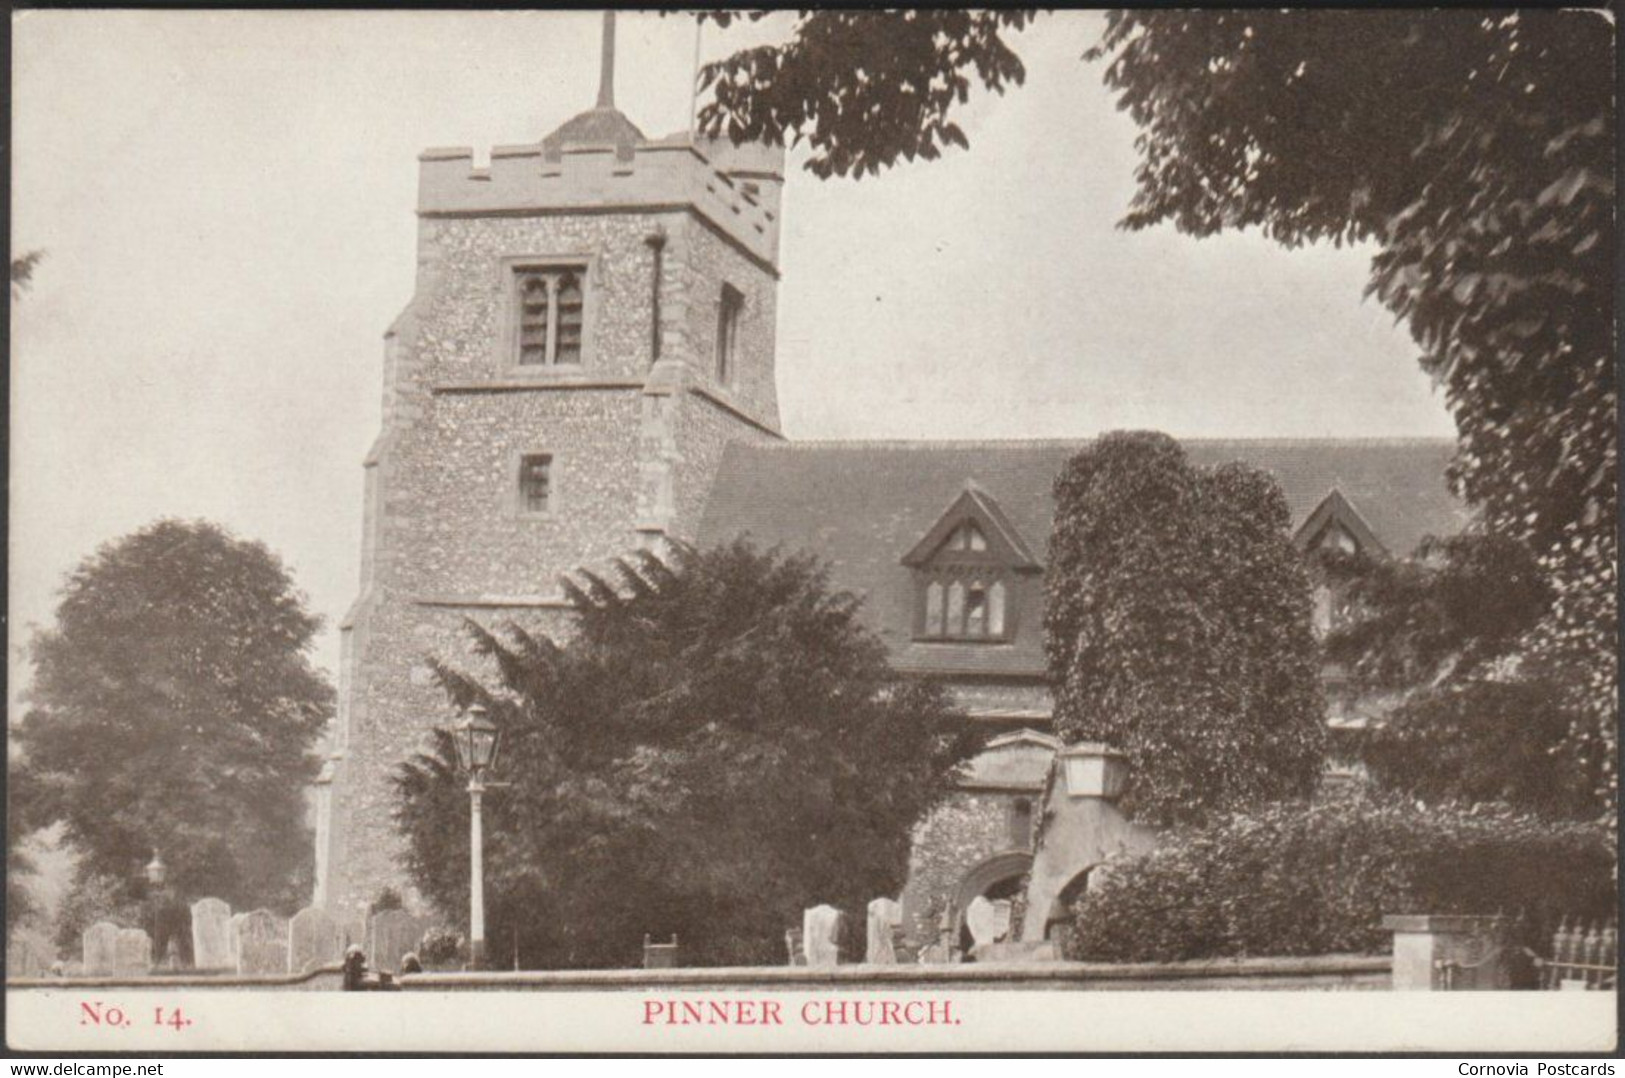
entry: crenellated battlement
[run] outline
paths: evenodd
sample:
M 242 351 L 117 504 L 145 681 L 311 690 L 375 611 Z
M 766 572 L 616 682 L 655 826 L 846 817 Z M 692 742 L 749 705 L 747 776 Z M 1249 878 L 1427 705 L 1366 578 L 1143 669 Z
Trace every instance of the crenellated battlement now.
M 784 152 L 780 147 L 735 147 L 728 143 L 697 144 L 685 133 L 658 140 L 540 143 L 493 147 L 487 167 L 475 167 L 471 147 L 429 149 L 420 154 L 419 216 L 547 213 L 691 207 L 760 261 L 776 267 Z

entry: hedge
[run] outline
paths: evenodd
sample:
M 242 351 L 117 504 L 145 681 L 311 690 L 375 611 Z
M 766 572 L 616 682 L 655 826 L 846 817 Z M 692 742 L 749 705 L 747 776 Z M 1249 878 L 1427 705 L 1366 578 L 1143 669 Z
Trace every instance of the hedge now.
M 1608 918 L 1616 909 L 1614 840 L 1597 824 L 1554 822 L 1505 810 L 1428 808 L 1402 802 L 1353 798 L 1316 805 L 1280 804 L 1168 835 L 1155 851 L 1102 869 L 1075 907 L 1063 948 L 1068 958 L 1095 961 L 1170 961 L 1229 956 L 1275 956 L 1389 952 L 1392 940 L 1380 923 L 1388 913 L 1502 913 L 1519 915 L 1523 942 L 1532 943 L 1560 917 Z

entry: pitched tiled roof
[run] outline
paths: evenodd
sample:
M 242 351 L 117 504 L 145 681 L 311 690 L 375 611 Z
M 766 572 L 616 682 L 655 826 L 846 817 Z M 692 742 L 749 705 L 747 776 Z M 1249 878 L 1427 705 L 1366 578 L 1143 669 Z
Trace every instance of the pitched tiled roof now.
M 887 641 L 899 668 L 948 673 L 1025 676 L 1042 671 L 1041 619 L 1034 610 L 1021 618 L 1015 642 L 997 645 L 915 644 L 912 639 L 912 580 L 901 560 L 971 481 L 992 498 L 1040 561 L 1045 557 L 1053 512 L 1052 482 L 1068 458 L 1089 443 L 1081 441 L 933 442 L 886 441 L 731 444 L 725 452 L 696 539 L 702 547 L 749 535 L 759 545 L 814 552 L 830 564 L 834 583 L 865 596 L 866 619 Z M 1269 471 L 1280 484 L 1299 526 L 1333 490 L 1340 491 L 1391 553 L 1408 554 L 1425 534 L 1452 534 L 1467 522 L 1467 510 L 1446 488 L 1445 473 L 1454 445 L 1446 440 L 1185 440 L 1192 461 L 1205 466 L 1240 460 Z

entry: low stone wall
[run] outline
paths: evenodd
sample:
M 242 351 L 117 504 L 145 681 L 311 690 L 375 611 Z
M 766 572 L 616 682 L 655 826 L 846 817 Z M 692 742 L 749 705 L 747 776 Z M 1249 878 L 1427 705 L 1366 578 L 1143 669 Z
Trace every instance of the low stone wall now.
M 1231 959 L 1159 964 L 1114 964 L 1059 962 L 941 965 L 847 965 L 830 968 L 788 967 L 742 967 L 494 972 L 430 972 L 400 976 L 396 981 L 404 991 L 635 991 L 652 989 L 713 991 L 739 989 L 892 991 L 918 989 L 1137 991 L 1385 991 L 1391 987 L 1392 959 L 1388 956 L 1321 956 L 1298 958 Z M 256 976 L 188 974 L 135 977 L 26 978 L 7 980 L 7 989 L 68 989 L 340 991 L 342 967 L 329 965 L 299 976 Z
M 201 972 L 165 973 L 142 977 L 120 976 L 7 978 L 6 990 L 39 988 L 57 990 L 100 989 L 174 991 L 219 990 L 235 991 L 261 989 L 288 991 L 338 991 L 342 989 L 343 968 L 337 964 L 317 968 L 301 975 L 245 975 Z
M 1258 991 L 1389 990 L 1393 964 L 1390 956 L 1318 956 L 1298 958 L 1231 959 L 1159 964 L 1111 964 L 1060 962 L 993 964 L 806 967 L 731 967 L 654 970 L 599 970 L 429 973 L 405 975 L 397 980 L 404 991 L 584 991 L 668 989 L 719 990 L 750 988 L 789 990 L 898 990 L 921 989 L 1144 991 Z

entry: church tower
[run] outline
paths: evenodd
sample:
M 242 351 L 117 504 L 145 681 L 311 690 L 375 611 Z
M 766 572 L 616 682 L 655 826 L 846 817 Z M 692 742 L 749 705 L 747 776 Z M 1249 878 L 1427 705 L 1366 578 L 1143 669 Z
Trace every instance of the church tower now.
M 341 625 L 340 706 L 317 796 L 316 902 L 348 921 L 387 885 L 408 892 L 395 823 L 393 773 L 402 762 L 430 745 L 429 732 L 456 719 L 424 660 L 435 656 L 473 670 L 462 619 L 562 630 L 569 612 L 557 580 L 579 566 L 605 571 L 616 557 L 667 538 L 692 539 L 721 453 L 731 441 L 779 439 L 774 358 L 782 149 L 697 141 L 689 132 L 651 140 L 613 105 L 614 23 L 606 13 L 599 100 L 537 143 L 494 147 L 487 167 L 475 167 L 470 148 L 428 150 L 419 156 L 417 281 L 413 297 L 385 335 L 383 430 L 367 458 L 361 594 Z

